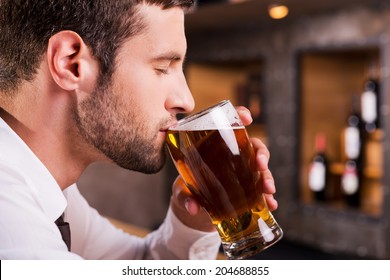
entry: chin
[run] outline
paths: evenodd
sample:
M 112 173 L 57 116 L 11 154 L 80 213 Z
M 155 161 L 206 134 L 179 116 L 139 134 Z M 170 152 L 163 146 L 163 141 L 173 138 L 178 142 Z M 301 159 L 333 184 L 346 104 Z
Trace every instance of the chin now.
M 146 174 L 153 174 L 157 173 L 162 170 L 166 163 L 166 154 L 163 148 L 159 153 L 157 153 L 152 156 L 146 152 L 138 156 L 138 159 L 134 158 L 134 157 L 124 161 L 115 161 L 116 164 L 125 169 L 133 171 L 140 172 Z

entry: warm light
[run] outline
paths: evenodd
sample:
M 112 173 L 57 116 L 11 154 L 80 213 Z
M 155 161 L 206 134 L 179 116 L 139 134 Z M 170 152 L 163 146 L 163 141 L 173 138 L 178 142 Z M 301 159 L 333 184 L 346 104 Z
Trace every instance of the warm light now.
M 273 4 L 268 7 L 268 11 L 271 18 L 276 19 L 281 19 L 287 16 L 289 12 L 289 10 L 287 6 L 278 4 Z

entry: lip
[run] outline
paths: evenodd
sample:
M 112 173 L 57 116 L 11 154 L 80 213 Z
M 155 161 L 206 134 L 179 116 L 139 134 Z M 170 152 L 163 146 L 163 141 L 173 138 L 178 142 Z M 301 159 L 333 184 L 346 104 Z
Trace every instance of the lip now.
M 167 125 L 161 129 L 159 130 L 162 132 L 166 132 L 170 129 L 169 128 L 177 124 L 177 121 L 176 121 L 174 122 L 173 122 Z
M 166 138 L 168 134 L 168 130 L 159 130 L 159 132 L 156 138 L 157 141 L 165 141 Z

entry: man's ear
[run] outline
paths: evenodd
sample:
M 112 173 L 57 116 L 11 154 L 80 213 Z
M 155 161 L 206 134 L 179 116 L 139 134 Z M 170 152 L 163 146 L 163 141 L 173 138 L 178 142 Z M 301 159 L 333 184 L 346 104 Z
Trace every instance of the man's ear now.
M 71 91 L 81 88 L 85 86 L 89 87 L 93 87 L 97 77 L 98 71 L 98 64 L 91 52 L 82 39 L 78 34 L 72 31 L 61 31 L 50 38 L 47 51 L 47 58 L 50 71 L 55 82 L 64 90 Z

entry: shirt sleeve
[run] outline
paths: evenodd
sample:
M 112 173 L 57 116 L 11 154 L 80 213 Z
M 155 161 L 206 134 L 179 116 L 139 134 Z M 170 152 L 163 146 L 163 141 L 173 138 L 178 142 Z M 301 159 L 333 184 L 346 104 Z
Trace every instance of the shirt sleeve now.
M 220 245 L 220 239 L 217 232 L 210 233 L 194 230 L 182 224 L 174 214 L 170 208 L 165 219 L 157 230 L 152 232 L 143 238 L 130 235 L 115 227 L 105 218 L 100 215 L 96 210 L 91 207 L 79 192 L 76 185 L 72 185 L 65 192 L 68 202 L 68 206 L 65 213 L 65 220 L 70 223 L 72 244 L 71 251 L 87 259 L 216 259 Z
M 184 225 L 175 215 L 171 209 L 169 209 L 165 220 L 158 230 L 147 236 L 148 242 L 150 245 L 147 258 L 156 259 L 188 259 L 192 260 L 211 259 L 216 259 L 220 245 L 220 239 L 217 232 L 204 232 L 192 229 Z

